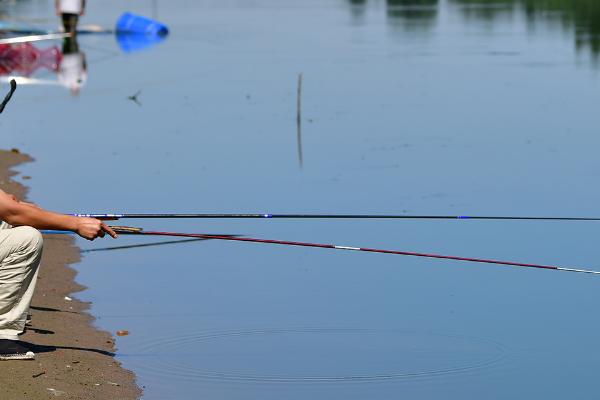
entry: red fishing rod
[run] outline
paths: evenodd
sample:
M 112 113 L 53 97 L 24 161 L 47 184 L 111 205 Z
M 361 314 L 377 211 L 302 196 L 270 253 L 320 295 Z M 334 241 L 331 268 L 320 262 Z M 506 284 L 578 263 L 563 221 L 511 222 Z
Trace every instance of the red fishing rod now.
M 503 265 L 508 266 L 573 272 L 595 274 L 600 274 L 600 271 L 570 268 L 556 266 L 504 261 L 488 259 L 475 258 L 452 256 L 435 254 L 368 248 L 346 246 L 293 241 L 289 241 L 243 237 L 213 235 L 211 234 L 199 234 L 153 231 L 145 231 L 141 228 L 113 226 L 111 227 L 116 233 L 122 234 L 163 236 L 197 238 L 245 242 L 294 246 L 356 251 L 399 255 L 441 259 L 479 263 Z

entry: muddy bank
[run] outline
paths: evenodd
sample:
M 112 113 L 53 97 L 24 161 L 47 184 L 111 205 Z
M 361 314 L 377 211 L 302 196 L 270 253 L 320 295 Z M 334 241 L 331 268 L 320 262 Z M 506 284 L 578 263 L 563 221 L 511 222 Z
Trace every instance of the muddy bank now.
M 76 273 L 69 265 L 79 261 L 79 250 L 74 244 L 74 238 L 67 235 L 46 235 L 44 239 L 44 254 L 31 312 L 31 322 L 21 340 L 34 344 L 35 361 L 0 361 L 0 386 L 3 400 L 24 399 L 46 399 L 56 397 L 70 399 L 138 399 L 142 393 L 136 385 L 134 374 L 122 368 L 113 358 L 114 340 L 109 333 L 97 330 L 92 325 L 93 319 L 87 312 L 90 304 L 72 300 L 64 299 L 85 288 L 74 281 Z M 10 168 L 32 160 L 26 155 L 0 150 L 0 189 L 24 199 L 27 189 L 11 179 L 14 174 Z

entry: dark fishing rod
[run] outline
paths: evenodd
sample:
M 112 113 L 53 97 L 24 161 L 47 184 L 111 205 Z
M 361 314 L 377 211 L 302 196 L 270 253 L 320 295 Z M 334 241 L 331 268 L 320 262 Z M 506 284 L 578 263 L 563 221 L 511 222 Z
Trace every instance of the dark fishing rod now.
M 154 231 L 145 231 L 141 228 L 112 226 L 111 229 L 120 234 L 146 235 L 197 238 L 257 243 L 318 248 L 355 251 L 389 254 L 450 260 L 479 263 L 503 265 L 517 267 L 530 268 L 594 274 L 600 274 L 600 271 L 589 270 L 547 265 L 515 262 L 476 258 L 452 256 L 446 255 L 380 249 L 314 243 L 242 237 L 223 236 L 207 234 L 197 234 Z
M 17 83 L 13 78 L 10 82 L 10 89 L 4 99 L 0 104 L 0 112 L 1 114 L 4 110 L 5 106 L 7 105 L 11 98 L 17 87 Z
M 517 220 L 552 221 L 600 221 L 600 217 L 553 217 L 531 216 L 483 216 L 451 215 L 415 215 L 393 214 L 268 214 L 270 213 L 234 214 L 222 213 L 216 214 L 170 213 L 155 214 L 149 213 L 124 213 L 120 214 L 71 214 L 80 217 L 89 217 L 104 220 L 135 219 L 404 219 L 453 220 L 457 219 L 462 220 Z

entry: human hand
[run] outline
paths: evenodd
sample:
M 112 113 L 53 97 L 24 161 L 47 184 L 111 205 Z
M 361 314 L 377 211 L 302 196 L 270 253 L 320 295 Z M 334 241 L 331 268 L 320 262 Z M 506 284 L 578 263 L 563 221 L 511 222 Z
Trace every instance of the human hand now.
M 77 227 L 75 232 L 80 236 L 88 240 L 93 240 L 99 237 L 103 238 L 107 232 L 111 237 L 116 238 L 117 234 L 108 226 L 101 221 L 94 218 L 81 217 L 78 218 Z

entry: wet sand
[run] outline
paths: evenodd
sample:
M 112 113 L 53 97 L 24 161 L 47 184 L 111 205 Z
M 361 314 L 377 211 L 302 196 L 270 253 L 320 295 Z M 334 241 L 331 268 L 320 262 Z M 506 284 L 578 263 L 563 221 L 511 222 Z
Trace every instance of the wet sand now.
M 44 252 L 35 295 L 32 302 L 31 321 L 25 334 L 20 339 L 32 344 L 37 359 L 30 361 L 0 361 L 0 387 L 2 392 L 0 396 L 3 400 L 22 399 L 45 399 L 57 397 L 68 399 L 138 399 L 142 391 L 136 386 L 134 374 L 120 367 L 113 357 L 115 349 L 113 337 L 107 332 L 99 331 L 92 326 L 93 317 L 88 314 L 89 304 L 75 300 L 69 301 L 64 298 L 85 289 L 73 281 L 77 272 L 68 265 L 79 262 L 79 250 L 74 244 L 74 238 L 67 235 L 45 235 L 44 240 Z M 15 174 L 10 169 L 19 164 L 32 160 L 26 155 L 0 150 L 0 189 L 14 194 L 20 198 L 25 198 L 26 188 L 9 178 Z

